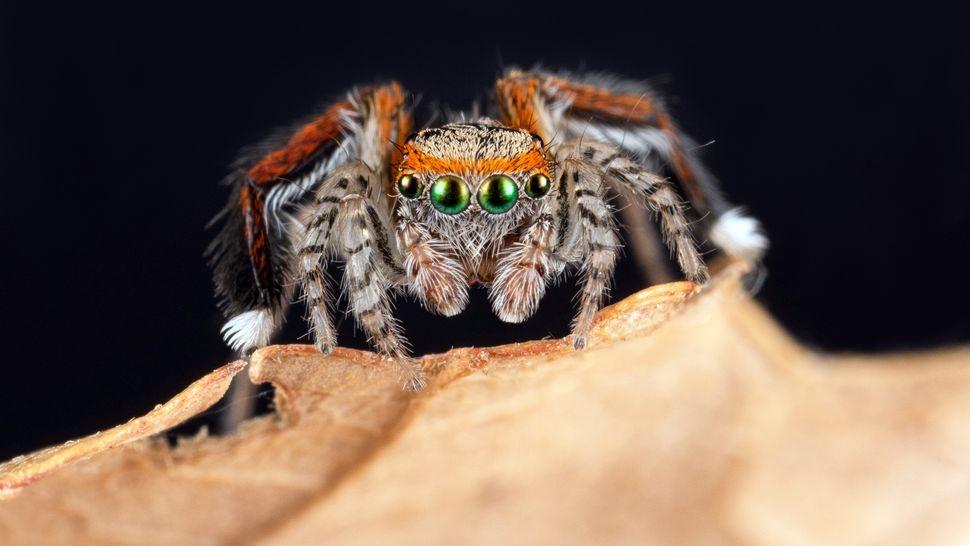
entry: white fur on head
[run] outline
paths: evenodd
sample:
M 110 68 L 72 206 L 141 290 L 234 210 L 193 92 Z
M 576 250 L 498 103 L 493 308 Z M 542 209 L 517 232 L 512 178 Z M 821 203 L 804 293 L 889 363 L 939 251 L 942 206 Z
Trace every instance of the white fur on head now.
M 711 229 L 709 236 L 713 243 L 729 255 L 742 258 L 751 261 L 756 261 L 761 258 L 768 246 L 769 241 L 757 219 L 746 215 L 742 208 L 733 208 L 718 217 Z
M 243 352 L 268 345 L 277 327 L 277 322 L 273 313 L 268 309 L 256 309 L 239 314 L 228 320 L 221 330 L 224 340 L 232 349 Z

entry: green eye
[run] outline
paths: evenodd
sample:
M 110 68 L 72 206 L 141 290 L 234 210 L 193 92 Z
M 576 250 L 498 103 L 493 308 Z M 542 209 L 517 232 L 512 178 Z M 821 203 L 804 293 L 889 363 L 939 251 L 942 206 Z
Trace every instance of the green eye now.
M 407 198 L 413 199 L 421 195 L 423 186 L 420 180 L 416 175 L 406 174 L 399 178 L 397 186 L 399 194 Z
M 540 173 L 537 173 L 532 176 L 526 185 L 526 192 L 529 197 L 536 199 L 544 196 L 551 190 L 551 183 L 548 177 Z
M 430 195 L 433 206 L 442 213 L 449 214 L 457 214 L 463 211 L 469 206 L 470 200 L 470 193 L 468 188 L 462 180 L 454 176 L 448 175 L 437 178 L 430 188 Z
M 491 176 L 480 186 L 477 196 L 478 202 L 481 207 L 488 212 L 494 214 L 501 214 L 511 209 L 514 205 L 518 197 L 518 188 L 514 180 L 507 176 L 498 174 Z

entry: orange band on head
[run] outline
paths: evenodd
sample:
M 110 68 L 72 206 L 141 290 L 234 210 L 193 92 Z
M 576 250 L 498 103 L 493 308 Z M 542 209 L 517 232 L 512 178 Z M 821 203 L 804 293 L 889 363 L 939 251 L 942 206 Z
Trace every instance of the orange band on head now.
M 429 155 L 411 145 L 407 145 L 404 150 L 405 157 L 400 166 L 400 171 L 404 173 L 426 172 L 443 173 L 466 173 L 485 174 L 498 173 L 513 174 L 539 172 L 548 175 L 548 163 L 539 150 L 534 150 L 512 157 L 490 157 L 477 160 L 466 158 L 442 158 Z

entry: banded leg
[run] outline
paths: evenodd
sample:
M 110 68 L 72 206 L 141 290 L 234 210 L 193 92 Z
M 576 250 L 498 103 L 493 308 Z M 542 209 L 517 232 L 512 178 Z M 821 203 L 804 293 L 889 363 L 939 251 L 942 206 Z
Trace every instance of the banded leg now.
M 671 178 L 671 192 L 685 195 L 698 213 L 698 221 L 710 242 L 729 255 L 752 261 L 759 261 L 769 243 L 758 222 L 730 204 L 720 191 L 718 182 L 698 158 L 694 142 L 678 128 L 660 96 L 648 84 L 599 74 L 581 74 L 557 73 L 540 70 L 523 71 L 511 68 L 496 84 L 496 97 L 504 124 L 533 131 L 553 146 L 568 141 L 600 142 L 618 149 L 628 157 L 635 157 L 644 169 Z M 659 266 L 653 248 L 657 245 L 643 231 L 630 238 L 638 264 L 646 276 L 653 277 L 659 270 L 661 277 L 666 266 Z
M 423 376 L 419 367 L 408 357 L 406 344 L 398 322 L 392 315 L 391 293 L 393 286 L 404 274 L 399 255 L 391 243 L 388 221 L 381 213 L 381 208 L 366 196 L 378 178 L 361 162 L 341 169 L 323 185 L 318 193 L 317 208 L 307 224 L 307 231 L 300 253 L 300 264 L 310 320 L 318 347 L 326 355 L 333 349 L 335 338 L 329 309 L 332 303 L 324 274 L 328 255 L 341 257 L 345 262 L 343 282 L 350 309 L 359 326 L 379 353 L 394 360 L 398 366 L 404 383 L 416 391 L 423 385 Z
M 344 196 L 366 193 L 369 185 L 367 181 L 369 171 L 359 163 L 337 168 L 320 186 L 316 193 L 316 204 L 312 213 L 306 221 L 304 238 L 299 250 L 299 271 L 308 313 L 307 319 L 318 350 L 325 355 L 329 355 L 337 344 L 330 311 L 336 300 L 330 292 L 326 271 L 327 264 L 334 253 L 334 230 L 340 211 L 340 204 Z
M 371 162 L 370 167 L 379 172 L 385 171 L 395 155 L 393 144 L 410 130 L 410 115 L 405 105 L 405 94 L 401 85 L 393 83 L 357 88 L 333 104 L 319 116 L 295 128 L 287 135 L 277 136 L 242 154 L 235 164 L 236 170 L 225 181 L 234 188 L 230 202 L 213 221 L 223 226 L 208 250 L 221 307 L 229 319 L 223 329 L 224 338 L 232 348 L 245 352 L 267 344 L 281 321 L 291 295 L 295 249 L 300 240 L 290 232 L 294 223 L 289 213 L 290 208 L 303 202 L 334 169 L 359 157 Z
M 575 240 L 581 251 L 579 255 L 573 255 L 570 261 L 580 262 L 583 286 L 579 298 L 579 310 L 573 322 L 572 331 L 574 348 L 581 349 L 586 346 L 589 329 L 608 289 L 620 245 L 611 208 L 606 201 L 605 190 L 601 173 L 598 169 L 574 158 L 567 158 L 561 162 L 562 172 L 560 178 L 559 197 L 569 204 L 567 215 L 558 218 L 561 234 L 565 240 Z
M 688 279 L 698 282 L 707 282 L 708 272 L 695 244 L 690 224 L 684 213 L 684 206 L 670 181 L 650 172 L 612 146 L 594 142 L 575 142 L 563 146 L 559 151 L 565 155 L 578 158 L 591 168 L 600 170 L 606 179 L 616 190 L 644 204 L 659 217 L 663 239 Z
M 496 267 L 496 275 L 489 287 L 489 295 L 495 315 L 501 320 L 512 323 L 522 322 L 534 314 L 550 280 L 555 275 L 562 270 L 564 264 L 556 259 L 552 253 L 555 234 L 555 218 L 545 205 L 539 212 L 534 223 L 527 228 L 519 240 L 505 249 L 499 257 Z
M 398 221 L 396 229 L 398 243 L 404 255 L 404 267 L 409 292 L 429 311 L 448 317 L 461 313 L 468 304 L 468 283 L 466 274 L 454 253 L 447 245 L 437 243 L 422 225 L 414 220 L 408 204 L 402 203 L 398 211 Z
M 706 210 L 723 202 L 713 179 L 693 156 L 690 140 L 679 131 L 660 97 L 647 85 L 641 82 L 625 81 L 594 74 L 587 76 L 553 73 L 539 70 L 529 71 L 510 69 L 496 84 L 497 99 L 504 123 L 529 130 L 551 143 L 554 137 L 561 142 L 579 138 L 609 143 L 629 153 L 646 157 L 657 166 L 669 167 L 671 172 L 684 187 L 697 207 Z

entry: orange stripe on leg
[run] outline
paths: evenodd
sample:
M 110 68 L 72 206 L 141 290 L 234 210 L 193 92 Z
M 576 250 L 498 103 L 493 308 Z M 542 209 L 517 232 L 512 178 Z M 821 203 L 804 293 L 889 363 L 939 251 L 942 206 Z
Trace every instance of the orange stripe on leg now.
M 619 123 L 627 122 L 655 127 L 663 131 L 672 144 L 671 166 L 678 179 L 682 182 L 692 201 L 701 206 L 706 206 L 705 194 L 698 184 L 695 173 L 691 169 L 674 123 L 663 107 L 656 99 L 645 94 L 636 95 L 632 94 L 614 93 L 608 89 L 552 76 L 543 78 L 542 86 L 543 92 L 569 102 L 572 110 L 603 118 L 607 118 Z
M 533 76 L 528 76 L 518 71 L 511 71 L 506 77 L 499 79 L 496 83 L 496 95 L 503 123 L 507 126 L 526 130 L 537 135 L 546 142 L 550 141 L 552 136 L 549 132 L 548 128 L 542 127 L 541 118 L 538 110 L 541 100 L 539 79 Z
M 292 136 L 284 147 L 267 155 L 249 169 L 247 173 L 250 180 L 259 185 L 267 184 L 287 174 L 305 163 L 323 146 L 334 141 L 340 134 L 342 129 L 341 118 L 344 112 L 351 109 L 351 104 L 347 100 L 336 103 L 332 106 L 322 115 L 303 127 Z
M 271 294 L 272 288 L 272 268 L 267 231 L 264 216 L 264 205 L 261 190 L 252 186 L 245 185 L 240 192 L 238 201 L 244 217 L 244 234 L 248 245 L 250 261 L 262 305 L 270 305 L 275 294 Z

